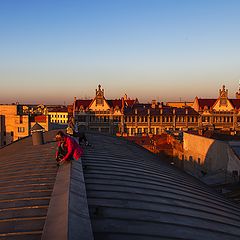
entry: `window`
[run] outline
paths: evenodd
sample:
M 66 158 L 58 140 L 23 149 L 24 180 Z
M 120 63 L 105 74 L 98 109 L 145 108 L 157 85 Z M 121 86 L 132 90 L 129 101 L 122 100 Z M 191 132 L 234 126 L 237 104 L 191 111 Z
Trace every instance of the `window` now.
M 138 134 L 141 134 L 142 132 L 142 128 L 138 128 L 137 132 L 138 130 Z
M 101 97 L 97 97 L 96 102 L 97 105 L 103 105 L 103 98 Z
M 25 132 L 25 128 L 23 127 L 18 127 L 18 132 L 20 133 Z M 13 133 L 12 135 L 13 132 L 11 132 L 11 136 L 13 136 Z
M 135 130 L 135 128 L 131 128 L 131 134 L 134 135 L 135 135 L 136 128 Z

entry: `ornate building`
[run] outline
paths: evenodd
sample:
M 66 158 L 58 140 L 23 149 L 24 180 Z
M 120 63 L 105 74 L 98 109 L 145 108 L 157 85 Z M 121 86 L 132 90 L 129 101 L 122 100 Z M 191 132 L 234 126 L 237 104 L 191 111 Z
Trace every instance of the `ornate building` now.
M 236 99 L 228 99 L 228 91 L 223 84 L 223 88 L 219 90 L 219 97 L 216 99 L 204 99 L 196 97 L 193 106 L 194 110 L 200 114 L 199 123 L 199 128 L 202 129 L 228 130 L 240 130 L 240 97 L 239 99 L 240 94 L 238 91 L 236 94 Z
M 126 106 L 130 106 L 138 102 L 138 100 L 133 100 L 129 99 L 126 95 L 120 99 L 110 100 L 106 100 L 104 93 L 104 89 L 101 89 L 101 85 L 99 85 L 95 95 L 94 99 L 88 100 L 74 99 L 73 108 L 73 116 L 75 121 L 79 127 L 83 127 L 88 130 L 93 130 L 108 133 L 114 134 L 118 132 L 124 132 L 124 109 Z
M 167 130 L 197 129 L 198 125 L 198 113 L 189 106 L 185 106 L 181 108 L 176 108 L 164 105 L 153 101 L 152 104 L 140 104 L 137 99 L 133 100 L 129 99 L 126 95 L 122 98 L 117 100 L 106 100 L 104 96 L 104 91 L 99 84 L 94 100 L 78 100 L 75 98 L 73 105 L 73 115 L 76 123 L 80 126 L 88 130 L 93 130 L 115 134 L 127 135 L 131 136 L 135 135 L 150 134 L 159 134 Z
M 78 125 L 83 127 L 88 130 L 94 130 L 102 132 L 127 136 L 154 134 L 160 134 L 166 131 L 180 131 L 212 129 L 233 131 L 240 130 L 240 93 L 236 94 L 237 99 L 228 99 L 228 90 L 225 89 L 225 86 L 219 90 L 219 97 L 216 99 L 203 99 L 196 97 L 191 108 L 186 104 L 182 104 L 181 107 L 165 105 L 163 103 L 159 103 L 153 100 L 151 104 L 140 104 L 137 99 L 135 100 L 128 99 L 127 96 L 117 100 L 106 100 L 104 96 L 104 91 L 99 84 L 94 100 L 78 100 L 75 98 L 73 106 L 73 116 Z
M 172 107 L 163 105 L 163 103 L 157 103 L 156 101 L 152 101 L 152 104 L 135 104 L 132 106 L 124 108 L 124 119 L 125 133 L 130 136 L 136 135 L 153 134 L 160 134 L 167 130 L 173 131 L 180 130 L 187 130 L 191 129 L 193 130 L 198 128 L 198 122 L 199 114 L 195 110 L 190 107 L 186 106 L 181 108 Z

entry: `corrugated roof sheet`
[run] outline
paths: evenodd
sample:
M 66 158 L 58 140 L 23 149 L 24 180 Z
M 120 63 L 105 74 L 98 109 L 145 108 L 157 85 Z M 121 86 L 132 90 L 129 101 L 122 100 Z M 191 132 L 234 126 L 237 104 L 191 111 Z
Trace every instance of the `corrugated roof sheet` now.
M 93 146 L 92 148 L 87 148 L 83 157 L 84 172 L 90 215 L 92 222 L 92 226 L 95 239 L 125 239 L 129 240 L 134 239 L 231 239 L 240 239 L 240 211 L 238 206 L 221 196 L 205 185 L 197 180 L 173 167 L 167 165 L 148 152 L 137 146 L 124 140 L 102 135 L 88 135 L 89 140 Z
M 18 240 L 35 239 L 41 239 L 42 232 L 46 217 L 49 203 L 57 171 L 57 167 L 55 161 L 55 147 L 56 143 L 51 143 L 49 141 L 54 137 L 53 132 L 45 134 L 45 140 L 49 142 L 48 144 L 37 146 L 32 146 L 32 138 L 26 138 L 0 149 L 0 239 Z
M 74 226 L 74 231 L 78 231 L 79 219 L 86 223 L 84 206 L 87 206 L 86 202 L 82 204 L 83 190 L 86 186 L 86 191 L 94 239 L 119 239 L 123 240 L 140 239 L 225 239 L 240 239 L 240 211 L 239 206 L 227 200 L 199 181 L 179 170 L 160 161 L 157 157 L 132 143 L 123 139 L 97 134 L 88 134 L 87 137 L 93 147 L 85 147 L 85 153 L 82 157 L 84 178 L 79 177 L 82 176 L 81 161 L 73 163 L 71 171 L 70 193 L 68 210 L 70 217 L 70 226 Z M 27 239 L 41 239 L 43 229 L 47 215 L 48 207 L 57 173 L 57 168 L 54 158 L 56 143 L 52 141 L 56 132 L 49 132 L 45 134 L 45 145 L 32 146 L 30 137 L 3 148 L 0 151 L 0 239 L 16 240 Z M 80 225 L 79 231 L 87 229 Z M 59 168 L 64 170 L 65 165 Z

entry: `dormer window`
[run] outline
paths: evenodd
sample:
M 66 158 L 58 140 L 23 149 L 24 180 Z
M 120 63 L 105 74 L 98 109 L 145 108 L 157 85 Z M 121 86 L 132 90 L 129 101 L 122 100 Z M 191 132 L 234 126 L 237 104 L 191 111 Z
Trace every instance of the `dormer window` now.
M 103 105 L 103 99 L 104 98 L 100 97 L 97 96 L 96 100 L 96 104 L 99 105 Z
M 227 106 L 227 99 L 225 98 L 220 98 L 220 106 Z

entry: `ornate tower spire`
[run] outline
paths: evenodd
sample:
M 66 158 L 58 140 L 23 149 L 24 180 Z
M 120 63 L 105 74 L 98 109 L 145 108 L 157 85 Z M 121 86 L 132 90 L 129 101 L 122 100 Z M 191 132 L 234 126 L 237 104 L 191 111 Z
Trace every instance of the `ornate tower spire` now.
M 103 105 L 104 103 L 104 89 L 101 89 L 101 85 L 99 83 L 98 88 L 97 90 L 96 88 L 96 105 Z
M 98 88 L 97 90 L 96 88 L 96 96 L 104 96 L 104 89 L 101 89 L 101 85 L 99 83 Z
M 224 86 L 223 84 L 222 89 L 219 89 L 219 97 L 222 98 L 227 98 L 228 96 L 228 91 L 225 87 L 225 84 Z
M 221 106 L 227 106 L 228 92 L 228 91 L 225 87 L 225 85 L 223 85 L 222 89 L 219 90 L 220 105 Z

